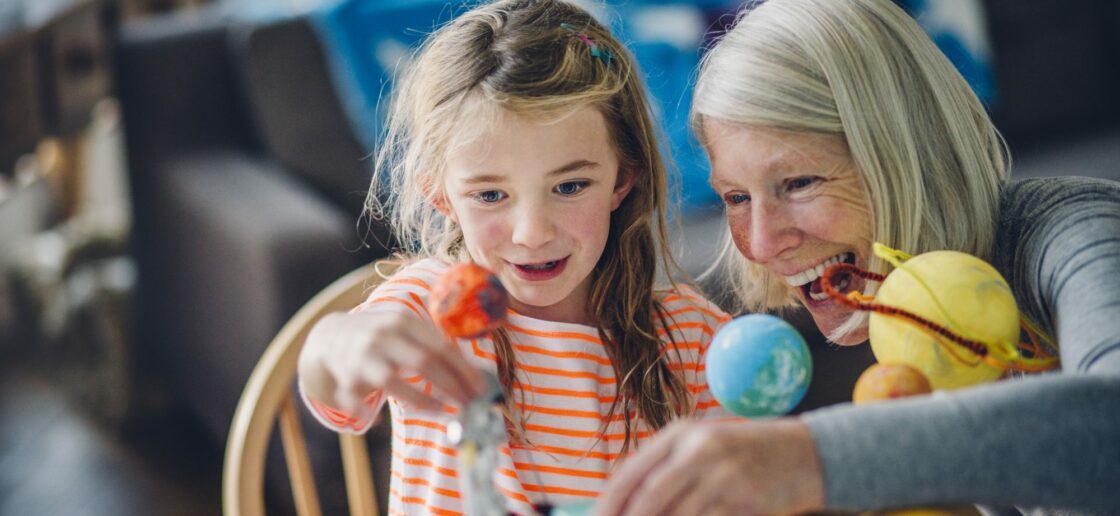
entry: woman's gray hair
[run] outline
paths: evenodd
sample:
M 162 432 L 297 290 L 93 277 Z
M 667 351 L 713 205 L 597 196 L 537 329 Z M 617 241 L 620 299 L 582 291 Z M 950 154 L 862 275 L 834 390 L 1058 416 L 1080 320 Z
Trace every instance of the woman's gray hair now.
M 734 27 L 708 52 L 702 63 L 693 99 L 692 125 L 703 142 L 702 120 L 707 117 L 740 124 L 793 132 L 835 135 L 843 138 L 860 174 L 871 208 L 874 240 L 913 254 L 942 249 L 958 250 L 989 259 L 994 243 L 1001 186 L 1008 176 L 1007 148 L 972 89 L 912 18 L 889 0 L 769 0 L 743 12 Z M 741 256 L 726 238 L 723 256 L 733 276 L 742 307 L 751 310 L 770 309 L 794 303 L 783 282 Z M 865 317 L 855 317 L 836 331 L 841 334 L 865 324 Z M 885 272 L 887 265 L 871 256 L 871 270 Z

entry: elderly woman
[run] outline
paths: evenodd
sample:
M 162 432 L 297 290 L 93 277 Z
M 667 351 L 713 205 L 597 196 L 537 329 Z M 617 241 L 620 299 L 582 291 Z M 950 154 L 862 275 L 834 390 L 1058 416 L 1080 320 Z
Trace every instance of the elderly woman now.
M 855 510 L 934 504 L 969 503 L 1116 513 L 1120 506 L 1120 187 L 1114 182 L 1073 178 L 1009 182 L 1004 144 L 975 95 L 917 25 L 889 0 L 769 0 L 746 14 L 706 57 L 696 87 L 693 122 L 712 162 L 711 183 L 725 201 L 734 259 L 740 262 L 735 286 L 745 308 L 757 310 L 801 303 L 824 333 L 842 346 L 866 342 L 868 319 L 822 294 L 816 266 L 836 258 L 883 273 L 887 267 L 871 253 L 875 241 L 916 254 L 939 249 L 959 250 L 989 260 L 1009 282 L 1022 311 L 1057 339 L 1061 373 L 1020 377 L 973 388 L 872 405 L 830 407 L 792 419 L 676 425 L 645 446 L 616 473 L 598 507 L 599 514 L 752 514 L 828 509 Z M 845 287 L 873 294 L 878 285 L 850 276 Z

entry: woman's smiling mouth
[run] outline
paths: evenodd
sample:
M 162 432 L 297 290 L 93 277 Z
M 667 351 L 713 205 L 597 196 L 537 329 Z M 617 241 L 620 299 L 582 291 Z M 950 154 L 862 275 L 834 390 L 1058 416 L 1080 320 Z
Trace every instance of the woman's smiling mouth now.
M 788 285 L 794 287 L 800 287 L 806 299 L 810 301 L 826 301 L 828 297 L 821 285 L 821 277 L 827 267 L 837 263 L 855 263 L 855 254 L 850 252 L 844 252 L 829 258 L 817 265 L 795 274 L 782 277 Z M 850 286 L 852 279 L 850 274 L 840 274 L 832 276 L 833 287 L 842 292 Z

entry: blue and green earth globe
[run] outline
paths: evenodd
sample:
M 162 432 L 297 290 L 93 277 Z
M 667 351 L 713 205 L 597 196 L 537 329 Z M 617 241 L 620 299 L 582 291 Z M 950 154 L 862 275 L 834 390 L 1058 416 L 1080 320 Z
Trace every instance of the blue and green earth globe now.
M 713 394 L 723 407 L 735 414 L 750 418 L 776 417 L 786 414 L 798 404 L 806 393 L 812 374 L 812 361 L 806 342 L 797 330 L 780 318 L 764 314 L 749 314 L 730 321 L 715 336 L 706 356 L 706 370 L 708 383 Z

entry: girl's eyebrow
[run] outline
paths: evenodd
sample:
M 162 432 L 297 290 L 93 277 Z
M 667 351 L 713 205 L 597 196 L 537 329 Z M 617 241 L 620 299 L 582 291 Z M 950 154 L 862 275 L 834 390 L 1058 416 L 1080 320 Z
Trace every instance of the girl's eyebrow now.
M 577 159 L 553 170 L 547 174 L 553 176 L 587 168 L 598 166 L 600 164 L 584 159 Z
M 462 182 L 465 184 L 498 183 L 502 182 L 506 179 L 504 176 L 494 175 L 476 175 L 465 178 Z
M 578 159 L 568 163 L 549 172 L 547 176 L 555 176 L 587 168 L 598 166 L 599 163 L 583 159 Z M 465 184 L 500 183 L 506 180 L 505 176 L 499 175 L 484 174 L 470 176 L 461 181 Z

